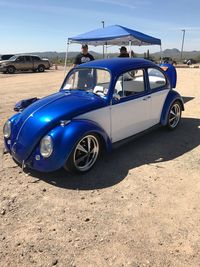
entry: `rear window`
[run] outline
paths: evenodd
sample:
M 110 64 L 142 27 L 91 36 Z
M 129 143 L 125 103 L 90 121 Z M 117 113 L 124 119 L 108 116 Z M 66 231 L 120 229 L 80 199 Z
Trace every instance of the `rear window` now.
M 150 68 L 148 69 L 148 73 L 149 79 L 150 89 L 154 90 L 158 88 L 164 87 L 167 83 L 167 81 L 165 75 L 159 70 L 155 68 Z

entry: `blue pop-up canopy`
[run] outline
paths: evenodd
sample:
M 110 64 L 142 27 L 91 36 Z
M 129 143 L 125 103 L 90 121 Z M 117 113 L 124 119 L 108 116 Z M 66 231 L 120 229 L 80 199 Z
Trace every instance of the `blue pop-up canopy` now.
M 161 40 L 153 37 L 134 30 L 118 25 L 111 25 L 113 26 L 108 26 L 104 28 L 100 28 L 92 31 L 69 38 L 68 41 L 72 43 L 86 43 L 94 46 L 107 44 L 108 45 L 131 45 L 129 44 L 134 45 L 140 46 L 147 45 L 161 45 Z
M 85 43 L 96 46 L 101 45 L 106 46 L 106 52 L 107 50 L 107 46 L 110 45 L 129 45 L 129 49 L 131 52 L 131 45 L 141 46 L 150 45 L 160 45 L 161 47 L 161 40 L 153 37 L 134 30 L 118 25 L 111 25 L 113 26 L 108 26 L 104 28 L 100 28 L 86 33 L 82 34 L 69 38 L 67 44 L 67 48 L 65 60 L 65 71 L 66 73 L 66 68 L 68 53 L 69 44 L 72 43 Z M 103 58 L 104 56 L 104 51 L 103 53 Z

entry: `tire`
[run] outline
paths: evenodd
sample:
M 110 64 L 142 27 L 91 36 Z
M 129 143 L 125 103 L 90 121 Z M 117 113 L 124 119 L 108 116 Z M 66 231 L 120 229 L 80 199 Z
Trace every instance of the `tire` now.
M 79 140 L 76 144 L 64 168 L 69 171 L 73 173 L 83 173 L 81 174 L 88 172 L 94 165 L 99 157 L 100 153 L 100 141 L 99 137 L 95 134 L 91 133 L 86 135 Z
M 179 124 L 181 119 L 182 107 L 179 101 L 176 101 L 171 105 L 168 115 L 167 128 L 170 130 L 174 130 Z
M 43 65 L 39 65 L 38 68 L 38 72 L 44 72 L 45 70 L 45 66 Z
M 14 66 L 8 66 L 7 68 L 7 72 L 10 74 L 14 74 L 16 70 Z

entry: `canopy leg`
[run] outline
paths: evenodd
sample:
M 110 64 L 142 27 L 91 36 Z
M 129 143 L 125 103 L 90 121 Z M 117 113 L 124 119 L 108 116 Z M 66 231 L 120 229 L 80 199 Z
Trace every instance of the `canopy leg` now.
M 131 59 L 131 41 L 129 41 L 129 56 Z
M 105 52 L 106 56 L 106 60 L 108 58 L 107 51 L 108 46 L 107 45 L 107 41 L 106 43 L 106 51 Z
M 162 45 L 160 45 L 160 63 L 162 63 L 163 53 L 162 49 Z
M 64 71 L 64 77 L 66 73 L 67 62 L 68 56 L 69 42 L 68 40 L 67 42 L 67 46 L 65 58 Z

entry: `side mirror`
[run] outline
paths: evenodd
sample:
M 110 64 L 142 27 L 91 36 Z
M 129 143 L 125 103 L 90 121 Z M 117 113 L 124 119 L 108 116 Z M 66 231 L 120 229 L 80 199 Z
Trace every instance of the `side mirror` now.
M 118 93 L 114 93 L 113 96 L 113 97 L 116 101 L 120 101 L 121 98 L 119 94 Z

